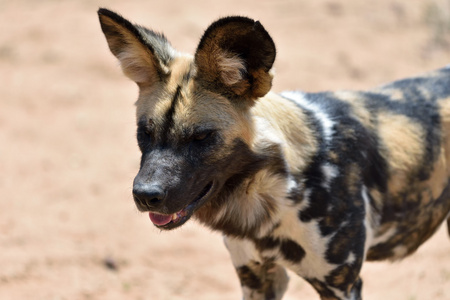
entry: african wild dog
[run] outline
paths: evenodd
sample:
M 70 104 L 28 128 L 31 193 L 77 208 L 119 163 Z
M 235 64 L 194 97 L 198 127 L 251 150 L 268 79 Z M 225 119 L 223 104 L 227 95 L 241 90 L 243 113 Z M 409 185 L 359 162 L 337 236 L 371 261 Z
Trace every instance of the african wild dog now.
M 193 57 L 175 51 L 164 36 L 130 22 L 115 13 L 101 8 L 99 14 L 102 29 L 112 52 L 119 60 L 124 73 L 139 85 L 139 98 L 137 102 L 137 140 L 142 153 L 140 169 L 134 181 L 133 196 L 138 209 L 147 212 L 155 226 L 161 229 L 171 229 L 181 226 L 192 217 L 211 228 L 222 232 L 241 282 L 245 299 L 281 299 L 288 282 L 285 267 L 309 281 L 323 299 L 361 299 L 361 281 L 359 274 L 363 260 L 400 259 L 412 253 L 431 236 L 449 215 L 450 207 L 449 163 L 450 150 L 450 67 L 423 76 L 399 81 L 367 92 L 335 92 L 315 93 L 287 92 L 280 95 L 270 92 L 272 79 L 271 71 L 276 51 L 272 39 L 260 23 L 244 17 L 229 17 L 218 20 L 206 30 Z

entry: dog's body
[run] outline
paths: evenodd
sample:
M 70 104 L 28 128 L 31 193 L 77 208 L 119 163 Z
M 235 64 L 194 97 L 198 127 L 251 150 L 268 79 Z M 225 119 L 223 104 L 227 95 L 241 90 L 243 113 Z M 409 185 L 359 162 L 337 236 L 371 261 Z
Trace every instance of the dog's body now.
M 192 216 L 204 224 L 223 233 L 242 285 L 245 299 L 281 299 L 287 285 L 286 267 L 309 281 L 323 299 L 361 299 L 361 284 L 359 273 L 364 260 L 400 259 L 414 252 L 450 215 L 450 67 L 417 78 L 402 80 L 368 92 L 303 93 L 289 92 L 280 95 L 270 92 L 272 76 L 269 72 L 275 59 L 275 47 L 270 37 L 259 22 L 240 17 L 224 18 L 212 24 L 202 38 L 194 57 L 180 54 L 174 50 L 163 36 L 129 22 L 111 11 L 99 9 L 101 24 L 111 50 L 118 58 L 126 75 L 139 84 L 140 92 L 137 104 L 138 140 L 142 154 L 141 167 L 134 183 L 133 193 L 139 211 L 148 211 L 154 224 L 160 229 L 171 229 L 182 225 Z

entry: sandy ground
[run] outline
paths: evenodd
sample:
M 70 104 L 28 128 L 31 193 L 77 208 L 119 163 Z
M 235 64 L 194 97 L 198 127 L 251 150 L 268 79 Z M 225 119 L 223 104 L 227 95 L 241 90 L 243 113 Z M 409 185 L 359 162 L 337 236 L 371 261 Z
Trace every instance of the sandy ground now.
M 131 197 L 132 180 L 138 168 L 139 154 L 135 139 L 134 101 L 137 97 L 137 87 L 123 76 L 114 57 L 110 54 L 98 23 L 96 11 L 101 5 L 116 10 L 134 21 L 164 32 L 176 48 L 192 53 L 205 27 L 217 17 L 233 14 L 247 15 L 261 20 L 276 41 L 278 52 L 274 90 L 301 89 L 308 91 L 369 88 L 391 80 L 431 70 L 450 63 L 450 4 L 449 0 L 312 1 L 246 1 L 238 0 L 215 2 L 200 0 L 143 1 L 43 0 L 0 0 L 0 299 L 160 299 L 241 299 L 239 284 L 220 236 L 192 222 L 180 229 L 169 233 L 156 231 L 146 215 L 137 212 Z M 367 263 L 363 269 L 364 299 L 439 300 L 450 299 L 450 240 L 443 228 L 413 256 L 399 263 Z M 291 276 L 290 287 L 285 299 L 318 299 L 316 293 L 301 279 Z

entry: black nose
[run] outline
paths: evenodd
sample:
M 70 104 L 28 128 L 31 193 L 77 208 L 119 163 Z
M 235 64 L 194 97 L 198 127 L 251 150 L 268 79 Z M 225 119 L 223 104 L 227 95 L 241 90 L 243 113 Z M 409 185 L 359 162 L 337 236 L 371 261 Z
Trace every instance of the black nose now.
M 156 184 L 146 183 L 135 183 L 133 187 L 133 195 L 137 205 L 140 210 L 152 210 L 158 208 L 163 201 L 165 197 L 165 193 L 161 186 Z

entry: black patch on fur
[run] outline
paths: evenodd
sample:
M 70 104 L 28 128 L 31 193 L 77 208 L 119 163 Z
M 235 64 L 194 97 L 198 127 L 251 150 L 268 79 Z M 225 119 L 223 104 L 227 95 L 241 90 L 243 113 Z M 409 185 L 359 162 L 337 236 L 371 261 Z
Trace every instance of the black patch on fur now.
M 333 93 L 315 93 L 305 95 L 306 100 L 318 106 L 333 120 L 338 120 L 333 126 L 333 136 L 329 141 L 325 141 L 323 129 L 319 124 L 315 126 L 320 134 L 319 145 L 319 150 L 309 165 L 299 177 L 304 180 L 304 191 L 308 191 L 309 199 L 307 207 L 299 212 L 299 217 L 302 222 L 308 222 L 314 219 L 319 221 L 319 227 L 323 236 L 331 234 L 338 230 L 343 221 L 353 223 L 357 218 L 364 216 L 364 208 L 361 194 L 362 184 L 370 188 L 375 187 L 382 193 L 386 192 L 389 176 L 387 163 L 379 152 L 379 143 L 375 134 L 353 117 L 351 106 L 335 97 Z M 338 170 L 338 175 L 325 184 L 323 165 L 330 165 Z M 352 171 L 349 166 L 365 166 Z M 361 178 L 360 180 L 353 179 L 354 177 Z M 329 154 L 333 150 L 333 157 Z M 338 260 L 337 256 L 331 260 Z M 355 172 L 361 173 L 355 176 Z M 347 212 L 353 212 L 349 216 Z M 298 198 L 301 196 L 293 194 Z M 310 114 L 313 119 L 314 114 Z
M 344 263 L 350 253 L 353 253 L 357 258 L 362 256 L 364 252 L 365 232 L 365 226 L 361 223 L 365 215 L 357 210 L 352 213 L 353 208 L 347 212 L 350 215 L 342 221 L 347 223 L 347 225 L 337 230 L 328 245 L 326 256 L 328 262 L 334 264 L 340 264 Z
M 249 287 L 250 289 L 257 290 L 261 290 L 263 286 L 261 280 L 249 267 L 244 265 L 244 266 L 239 267 L 236 269 L 241 282 L 241 285 Z
M 448 67 L 436 71 L 436 76 L 425 76 L 413 78 L 402 79 L 383 86 L 383 88 L 390 89 L 399 89 L 406 92 L 406 98 L 411 99 L 416 99 L 420 101 L 428 98 L 419 91 L 418 95 L 413 92 L 417 91 L 417 86 L 423 87 L 430 92 L 426 94 L 431 96 L 431 99 L 427 99 L 433 101 L 437 98 L 443 99 L 448 97 L 450 94 L 450 68 Z M 420 98 L 417 96 L 420 95 Z M 438 77 L 438 73 L 440 73 Z
M 191 63 L 191 64 L 188 71 L 183 75 L 182 80 L 183 83 L 186 84 L 192 79 L 195 72 L 194 73 L 195 68 L 193 63 Z
M 393 250 L 398 246 L 403 246 L 406 250 L 405 256 L 410 254 L 416 251 L 420 245 L 430 238 L 437 228 L 446 218 L 450 209 L 450 181 L 439 197 L 427 205 L 422 206 L 421 209 L 410 210 L 408 214 L 403 214 L 404 218 L 400 221 L 386 221 L 382 219 L 381 226 L 385 222 L 396 222 L 391 225 L 398 228 L 395 234 L 387 241 L 375 245 L 370 248 L 367 254 L 367 261 L 388 259 L 394 255 Z M 392 211 L 382 213 L 391 217 Z M 400 210 L 403 212 L 408 208 Z
M 327 284 L 317 279 L 307 278 L 304 279 L 309 282 L 319 294 L 320 295 L 322 299 L 333 300 L 339 300 L 339 299 L 335 294 L 327 285 Z
M 338 267 L 331 272 L 325 279 L 328 285 L 343 291 L 346 291 L 348 287 L 352 285 L 358 277 L 360 269 L 347 264 Z
M 294 241 L 289 239 L 283 239 L 281 242 L 280 250 L 286 260 L 288 260 L 294 263 L 300 263 L 303 258 L 304 258 L 306 254 L 304 249 L 298 244 Z
M 320 217 L 324 217 L 327 213 L 327 209 L 329 204 L 328 200 L 331 198 L 330 194 L 323 188 L 316 188 L 311 191 L 309 204 L 307 208 L 299 212 L 299 217 L 302 222 L 308 222 L 312 220 L 312 219 L 316 219 Z
M 148 119 L 144 116 L 138 121 L 137 130 L 137 136 L 136 134 L 138 145 L 142 153 L 148 151 L 152 144 L 152 142 L 154 137 L 153 135 L 152 128 L 148 128 L 150 127 Z
M 171 105 L 167 111 L 164 118 L 165 121 L 162 126 L 161 131 L 161 137 L 163 137 L 163 146 L 166 146 L 168 142 L 170 134 L 169 133 L 170 129 L 173 128 L 174 124 L 174 119 L 175 109 L 178 102 L 181 97 L 181 86 L 177 86 L 177 88 L 173 96 L 171 103 Z
M 270 236 L 267 236 L 260 239 L 255 240 L 255 246 L 257 250 L 261 252 L 265 250 L 268 250 L 273 249 L 279 246 L 280 244 L 280 240 L 278 239 L 276 239 Z

